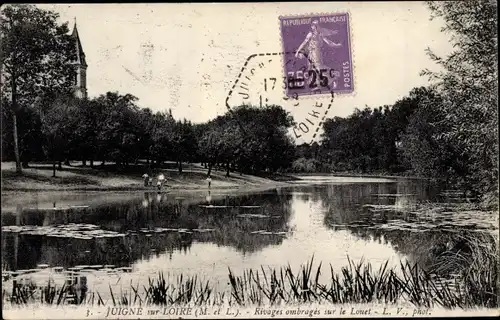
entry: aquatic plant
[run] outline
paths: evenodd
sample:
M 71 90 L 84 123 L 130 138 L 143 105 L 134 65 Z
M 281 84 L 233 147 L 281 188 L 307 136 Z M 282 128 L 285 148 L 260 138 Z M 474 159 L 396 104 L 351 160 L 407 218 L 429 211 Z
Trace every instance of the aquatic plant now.
M 441 276 L 427 272 L 418 266 L 407 261 L 400 264 L 399 268 L 389 268 L 387 261 L 376 271 L 370 262 L 360 261 L 356 263 L 348 258 L 348 264 L 337 273 L 330 264 L 328 282 L 319 281 L 323 271 L 321 262 L 315 267 L 313 257 L 294 273 L 290 265 L 276 269 L 262 267 L 258 270 L 247 269 L 242 275 L 236 275 L 228 267 L 228 276 L 229 290 L 219 290 L 208 281 L 202 281 L 196 276 L 185 276 L 181 274 L 173 278 L 160 273 L 157 278 L 150 278 L 146 285 L 132 285 L 125 292 L 121 288 L 119 295 L 109 286 L 111 300 L 104 301 L 99 291 L 91 292 L 82 291 L 78 293 L 73 284 L 65 285 L 59 289 L 50 284 L 38 288 L 43 293 L 36 295 L 38 289 L 32 285 L 16 286 L 11 295 L 4 289 L 2 294 L 3 302 L 10 302 L 14 304 L 26 304 L 39 301 L 45 304 L 79 304 L 124 306 L 137 305 L 183 305 L 188 303 L 198 305 L 220 305 L 224 304 L 245 306 L 256 305 L 287 305 L 301 303 L 341 304 L 352 303 L 379 303 L 388 304 L 408 302 L 419 307 L 469 308 L 482 307 L 495 308 L 498 304 L 498 277 L 497 248 L 495 243 L 482 243 L 479 239 L 474 242 L 469 266 L 465 267 L 452 279 L 447 279 Z M 459 254 L 456 259 L 464 259 Z

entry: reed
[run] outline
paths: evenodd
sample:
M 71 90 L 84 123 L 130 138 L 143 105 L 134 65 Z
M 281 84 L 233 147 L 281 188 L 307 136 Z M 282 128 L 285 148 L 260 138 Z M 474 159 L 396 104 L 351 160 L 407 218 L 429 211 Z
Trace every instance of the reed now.
M 165 276 L 160 272 L 156 278 L 150 278 L 146 285 L 131 285 L 124 291 L 122 287 L 119 293 L 115 291 L 109 285 L 110 299 L 105 302 L 99 292 L 83 293 L 79 296 L 71 286 L 64 286 L 59 289 L 50 284 L 39 288 L 31 286 L 18 286 L 10 296 L 7 291 L 3 290 L 3 301 L 15 304 L 27 304 L 40 301 L 44 304 L 76 304 L 124 306 L 137 305 L 221 305 L 225 304 L 245 306 L 256 305 L 285 305 L 310 303 L 333 304 L 371 303 L 392 304 L 408 302 L 418 307 L 471 308 L 481 307 L 494 308 L 498 306 L 498 254 L 495 243 L 485 243 L 478 240 L 470 243 L 473 252 L 468 255 L 456 255 L 456 259 L 466 259 L 467 263 L 452 280 L 428 272 L 409 262 L 403 262 L 396 268 L 388 268 L 388 261 L 375 270 L 370 262 L 360 261 L 356 263 L 348 258 L 348 264 L 335 273 L 331 264 L 322 278 L 324 270 L 322 263 L 314 265 L 314 256 L 295 272 L 290 265 L 276 269 L 262 267 L 258 270 L 245 270 L 241 276 L 228 269 L 228 289 L 218 289 L 208 281 L 202 281 L 196 276 L 179 275 L 175 277 Z M 74 296 L 79 298 L 67 299 Z

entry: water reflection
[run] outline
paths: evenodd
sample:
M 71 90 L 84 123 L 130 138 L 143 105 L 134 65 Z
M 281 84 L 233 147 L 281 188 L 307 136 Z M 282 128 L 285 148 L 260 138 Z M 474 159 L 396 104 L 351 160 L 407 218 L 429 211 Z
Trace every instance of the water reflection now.
M 444 201 L 439 195 L 436 187 L 422 182 L 408 181 L 403 181 L 396 184 L 347 185 L 332 185 L 327 188 L 317 187 L 311 195 L 319 205 L 325 213 L 324 218 L 324 224 L 333 230 L 349 230 L 352 234 L 361 239 L 389 245 L 408 260 L 430 270 L 436 266 L 445 251 L 466 254 L 468 249 L 465 239 L 486 237 L 488 241 L 494 241 L 493 237 L 478 230 L 479 225 L 473 223 L 472 213 L 467 211 L 468 222 L 460 225 L 456 223 L 449 225 L 445 223 L 451 220 L 458 220 L 460 214 L 456 212 L 442 213 L 433 213 L 432 209 L 418 211 L 419 205 L 428 201 Z M 444 275 L 451 270 L 441 269 Z
M 88 224 L 97 225 L 100 229 L 120 233 L 124 236 L 108 237 L 97 237 L 90 239 L 77 239 L 73 237 L 64 237 L 38 236 L 21 232 L 2 232 L 2 242 L 6 249 L 2 254 L 4 258 L 4 269 L 12 270 L 33 268 L 41 263 L 66 267 L 70 267 L 80 264 L 109 264 L 121 266 L 129 265 L 135 261 L 166 252 L 171 256 L 173 252 L 178 251 L 186 253 L 194 242 L 203 243 L 213 243 L 219 246 L 231 246 L 243 253 L 258 251 L 266 246 L 279 244 L 283 237 L 272 237 L 256 236 L 250 232 L 262 230 L 273 232 L 287 231 L 286 222 L 290 213 L 290 200 L 271 193 L 233 198 L 226 197 L 213 201 L 213 207 L 203 206 L 203 201 L 159 193 L 144 193 L 142 200 L 85 208 L 57 208 L 48 210 L 30 209 L 19 209 L 14 217 L 7 214 L 2 217 L 3 225 L 9 225 L 13 217 L 17 226 L 52 226 L 74 224 Z M 177 232 L 158 232 L 162 228 L 178 229 Z M 206 198 L 212 204 L 210 191 Z M 250 215 L 255 213 L 261 214 L 256 218 Z M 21 260 L 17 252 L 23 252 Z M 64 255 L 57 254 L 64 251 Z
M 132 267 L 134 278 L 148 277 L 160 271 L 204 275 L 212 279 L 226 281 L 228 266 L 236 272 L 249 268 L 258 268 L 262 265 L 279 267 L 289 264 L 296 268 L 312 256 L 326 264 L 331 263 L 336 270 L 347 264 L 347 256 L 354 260 L 365 259 L 376 265 L 388 260 L 395 265 L 406 259 L 428 266 L 433 265 L 440 252 L 451 244 L 456 247 L 460 246 L 455 233 L 448 231 L 428 231 L 417 229 L 415 223 L 423 221 L 427 224 L 443 222 L 439 216 L 432 218 L 415 215 L 414 211 L 422 201 L 439 201 L 437 190 L 432 185 L 413 181 L 399 181 L 395 183 L 361 183 L 318 185 L 276 189 L 260 193 L 232 196 L 209 191 L 203 194 L 183 195 L 170 192 L 148 192 L 116 202 L 101 202 L 89 206 L 90 198 L 71 206 L 55 203 L 47 207 L 17 207 L 16 213 L 2 213 L 2 247 L 2 270 L 32 269 L 42 264 L 67 268 L 85 265 Z M 382 228 L 395 222 L 410 224 L 409 228 Z M 45 230 L 43 235 L 37 234 L 33 226 Z

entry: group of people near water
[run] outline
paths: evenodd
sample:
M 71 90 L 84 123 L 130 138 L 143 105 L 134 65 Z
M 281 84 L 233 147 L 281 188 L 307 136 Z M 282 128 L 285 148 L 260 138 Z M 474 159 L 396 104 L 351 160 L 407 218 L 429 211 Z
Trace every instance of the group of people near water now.
M 160 173 L 157 177 L 157 183 L 156 185 L 158 190 L 160 190 L 162 189 L 164 184 L 166 184 L 166 179 L 163 173 Z M 146 172 L 142 177 L 143 177 L 144 185 L 145 187 L 154 185 L 153 184 L 153 177 L 148 175 Z
M 157 176 L 157 184 L 156 184 L 158 191 L 161 191 L 166 182 L 165 174 L 161 173 Z M 146 187 L 154 185 L 153 184 L 153 177 L 151 176 L 147 173 L 146 173 L 142 175 L 142 177 L 144 182 L 144 186 Z M 210 189 L 212 180 L 210 175 L 209 174 L 206 180 L 208 184 L 208 188 Z

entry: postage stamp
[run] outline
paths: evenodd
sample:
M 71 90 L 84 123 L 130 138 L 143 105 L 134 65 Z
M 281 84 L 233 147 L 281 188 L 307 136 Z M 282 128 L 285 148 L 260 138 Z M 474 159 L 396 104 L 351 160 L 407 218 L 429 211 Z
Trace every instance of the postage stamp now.
M 353 68 L 350 33 L 350 18 L 349 13 L 322 14 L 315 14 L 300 16 L 279 16 L 282 45 L 284 54 L 283 65 L 283 71 L 290 84 L 284 91 L 289 98 L 295 95 L 302 96 L 317 94 L 324 94 L 328 87 L 335 93 L 350 93 L 354 91 Z

